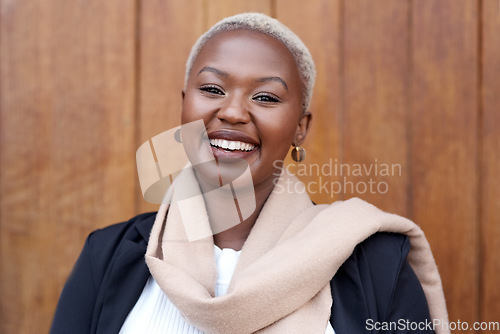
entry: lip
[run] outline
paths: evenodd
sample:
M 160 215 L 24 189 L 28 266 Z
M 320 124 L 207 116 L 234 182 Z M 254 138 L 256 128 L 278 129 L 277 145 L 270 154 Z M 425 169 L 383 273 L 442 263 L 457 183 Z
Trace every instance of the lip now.
M 247 159 L 251 155 L 258 151 L 260 147 L 260 143 L 258 141 L 246 134 L 238 131 L 230 130 L 218 130 L 207 133 L 209 139 L 222 139 L 230 141 L 239 141 L 253 145 L 255 148 L 250 151 L 246 151 L 236 150 L 232 151 L 210 146 L 215 157 L 218 161 L 225 162 L 231 162 L 235 159 Z

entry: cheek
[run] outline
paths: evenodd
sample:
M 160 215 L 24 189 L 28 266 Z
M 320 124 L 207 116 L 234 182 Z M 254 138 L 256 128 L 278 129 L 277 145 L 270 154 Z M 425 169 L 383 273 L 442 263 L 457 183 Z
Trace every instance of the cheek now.
M 206 117 L 208 113 L 203 108 L 203 106 L 206 110 L 206 105 L 204 105 L 190 94 L 186 94 L 182 104 L 181 122 L 184 124 L 198 120 L 204 119 L 206 123 Z
M 281 116 L 284 116 L 276 119 L 270 119 L 262 121 L 260 127 L 263 144 L 267 144 L 268 149 L 283 151 L 288 151 L 288 149 L 293 142 L 298 121 L 295 121 L 295 117 L 287 117 L 288 113 Z

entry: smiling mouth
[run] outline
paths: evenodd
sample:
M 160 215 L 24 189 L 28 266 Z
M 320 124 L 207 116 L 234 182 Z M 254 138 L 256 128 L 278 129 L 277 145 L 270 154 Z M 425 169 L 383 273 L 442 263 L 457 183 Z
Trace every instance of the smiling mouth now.
M 248 152 L 253 150 L 257 147 L 256 146 L 252 144 L 239 141 L 233 141 L 222 139 L 210 139 L 210 145 L 215 148 L 223 149 L 229 151 L 239 151 Z

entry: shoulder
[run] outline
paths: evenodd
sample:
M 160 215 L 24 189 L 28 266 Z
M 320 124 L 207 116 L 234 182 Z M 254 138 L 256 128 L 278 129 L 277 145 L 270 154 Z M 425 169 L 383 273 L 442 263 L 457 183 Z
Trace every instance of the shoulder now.
M 134 292 L 139 294 L 147 277 L 148 273 L 143 257 L 144 252 L 147 246 L 147 239 L 155 218 L 156 213 L 145 213 L 137 216 L 125 222 L 109 226 L 92 232 L 88 237 L 81 253 L 62 291 L 53 321 L 51 333 L 85 333 L 94 332 L 92 329 L 100 315 L 105 301 L 108 303 L 119 302 L 119 305 L 111 304 L 114 313 L 118 312 L 126 305 L 125 301 L 130 297 L 135 298 Z M 131 268 L 135 263 L 136 265 L 132 276 L 126 276 L 124 269 Z M 117 299 L 113 298 L 108 300 L 110 293 L 120 295 Z M 128 292 L 118 294 L 118 290 Z M 120 268 L 120 263 L 125 265 Z
M 367 264 L 374 266 L 378 269 L 391 269 L 396 270 L 399 263 L 405 260 L 410 250 L 410 244 L 407 236 L 399 233 L 378 232 L 372 235 L 361 243 L 357 245 L 353 253 L 354 256 L 357 253 L 364 253 L 369 261 Z
M 86 254 L 90 262 L 96 277 L 102 277 L 106 269 L 118 251 L 124 243 L 136 244 L 145 249 L 154 220 L 156 216 L 156 212 L 151 212 L 138 215 L 125 222 L 114 224 L 94 231 L 87 237 L 82 254 Z
M 92 246 L 103 247 L 107 246 L 111 247 L 125 238 L 130 239 L 135 239 L 139 237 L 148 237 L 154 221 L 157 212 L 150 212 L 148 213 L 144 213 L 136 216 L 127 221 L 107 226 L 96 230 L 89 234 L 87 240 Z
M 352 254 L 339 269 L 333 280 L 341 283 L 345 278 L 352 279 L 354 275 L 362 288 L 373 287 L 376 291 L 373 292 L 376 296 L 377 301 L 385 300 L 390 301 L 393 290 L 399 275 L 404 266 L 407 264 L 406 259 L 410 249 L 410 244 L 407 236 L 395 233 L 380 232 L 374 234 L 356 246 Z M 372 291 L 366 291 L 370 296 Z
M 379 304 L 383 301 L 390 302 L 393 293 L 398 279 L 403 267 L 408 265 L 406 259 L 410 250 L 410 243 L 407 236 L 401 234 L 384 232 L 374 234 L 358 245 L 349 259 L 345 263 L 346 267 L 351 262 L 357 267 L 359 271 L 363 272 L 366 279 L 376 289 L 375 293 Z
M 368 321 L 386 322 L 401 319 L 409 319 L 415 321 L 424 321 L 429 318 L 428 305 L 422 288 L 415 274 L 406 259 L 410 250 L 410 243 L 407 236 L 399 234 L 383 232 L 374 234 L 356 246 L 352 254 L 339 269 L 331 281 L 331 287 L 333 302 L 331 319 L 335 327 L 342 329 L 339 333 L 346 332 L 366 333 Z

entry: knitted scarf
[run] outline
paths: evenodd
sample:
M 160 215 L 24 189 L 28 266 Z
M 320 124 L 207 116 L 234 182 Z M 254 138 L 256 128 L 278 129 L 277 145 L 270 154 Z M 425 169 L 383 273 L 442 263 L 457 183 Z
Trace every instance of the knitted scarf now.
M 332 301 L 329 282 L 357 245 L 374 233 L 381 231 L 405 234 L 409 237 L 411 248 L 408 259 L 424 290 L 432 318 L 448 321 L 443 291 L 439 274 L 428 243 L 421 229 L 411 221 L 396 215 L 383 212 L 374 206 L 356 198 L 327 205 L 313 205 L 305 192 L 296 191 L 304 188 L 294 176 L 284 173 L 280 178 L 265 204 L 243 247 L 239 260 L 226 295 L 214 298 L 216 276 L 213 236 L 189 242 L 186 233 L 185 223 L 197 225 L 202 229 L 211 228 L 202 195 L 191 199 L 189 212 L 182 212 L 174 199 L 175 190 L 168 193 L 157 215 L 152 231 L 146 254 L 146 261 L 153 277 L 168 297 L 190 323 L 206 333 L 324 333 L 329 318 Z M 446 333 L 442 328 L 436 328 L 437 333 Z

